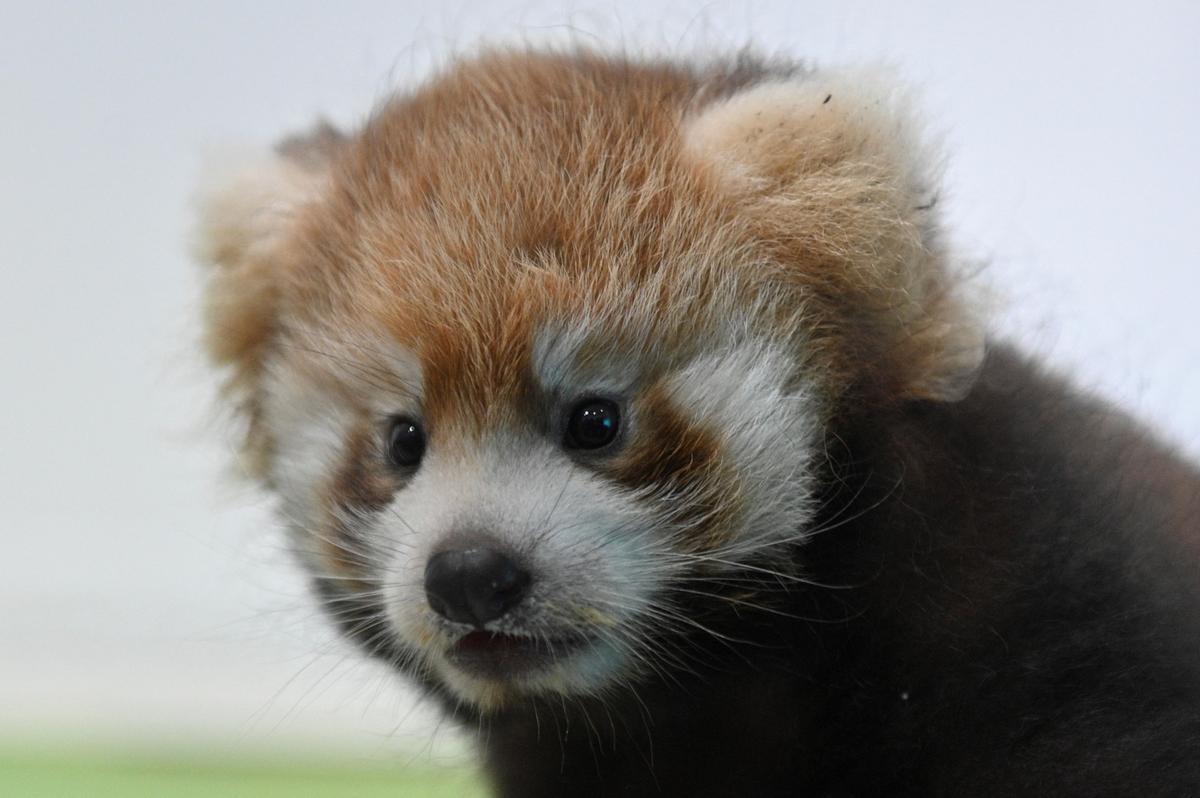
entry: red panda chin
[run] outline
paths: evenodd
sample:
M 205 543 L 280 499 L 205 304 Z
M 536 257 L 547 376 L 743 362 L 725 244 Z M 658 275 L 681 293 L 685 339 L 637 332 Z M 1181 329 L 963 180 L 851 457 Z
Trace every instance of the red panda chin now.
M 542 671 L 569 658 L 575 651 L 588 644 L 587 638 L 548 638 L 483 631 L 468 632 L 456 641 L 446 653 L 446 659 L 453 666 L 475 677 L 503 681 L 511 681 Z

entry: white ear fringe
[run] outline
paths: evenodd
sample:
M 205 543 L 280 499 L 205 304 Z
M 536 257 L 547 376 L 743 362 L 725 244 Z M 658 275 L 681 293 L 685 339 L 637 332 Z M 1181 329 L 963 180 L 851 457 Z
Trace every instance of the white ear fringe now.
M 233 266 L 253 252 L 271 244 L 291 223 L 299 208 L 319 197 L 324 181 L 324 175 L 305 169 L 273 151 L 231 151 L 207 156 L 204 179 L 197 193 L 198 221 L 194 239 L 194 256 L 203 263 Z
M 716 161 L 734 175 L 753 180 L 782 176 L 786 172 L 818 164 L 843 161 L 870 162 L 885 166 L 895 180 L 912 194 L 912 207 L 923 207 L 936 193 L 942 172 L 938 148 L 920 124 L 912 89 L 888 76 L 882 66 L 810 73 L 793 79 L 759 84 L 702 110 L 684 124 L 685 143 L 692 151 Z

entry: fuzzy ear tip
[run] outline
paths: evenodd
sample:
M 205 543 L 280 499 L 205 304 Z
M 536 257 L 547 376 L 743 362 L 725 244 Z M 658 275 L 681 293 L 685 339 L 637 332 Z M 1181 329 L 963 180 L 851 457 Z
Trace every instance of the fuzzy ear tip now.
M 299 204 L 312 194 L 313 187 L 301 170 L 271 151 L 253 153 L 241 152 L 209 157 L 204 178 L 195 195 L 196 223 L 193 235 L 193 251 L 197 260 L 203 263 L 226 266 L 235 265 L 250 250 L 280 230 Z

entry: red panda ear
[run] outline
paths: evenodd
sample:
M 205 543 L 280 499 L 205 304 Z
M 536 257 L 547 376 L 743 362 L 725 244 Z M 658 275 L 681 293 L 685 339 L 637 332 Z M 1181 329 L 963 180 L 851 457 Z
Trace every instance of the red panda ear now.
M 247 470 L 261 476 L 266 455 L 256 428 L 259 382 L 279 323 L 281 287 L 286 273 L 295 258 L 295 233 L 303 211 L 321 198 L 328 180 L 331 163 L 344 138 L 332 128 L 324 124 L 308 135 L 287 139 L 264 158 L 219 167 L 200 193 L 196 255 L 209 268 L 205 300 L 205 344 L 212 361 L 231 370 L 225 389 L 248 419 Z
M 921 137 L 904 94 L 870 74 L 816 74 L 760 84 L 707 107 L 684 123 L 685 147 L 715 168 L 724 189 L 738 199 L 783 263 L 784 271 L 808 294 L 824 295 L 827 317 L 819 323 L 845 341 L 842 371 L 886 368 L 886 375 L 870 375 L 904 397 L 943 400 L 961 399 L 969 390 L 983 358 L 983 330 L 962 295 L 962 278 L 939 235 L 936 210 L 939 188 L 937 161 Z

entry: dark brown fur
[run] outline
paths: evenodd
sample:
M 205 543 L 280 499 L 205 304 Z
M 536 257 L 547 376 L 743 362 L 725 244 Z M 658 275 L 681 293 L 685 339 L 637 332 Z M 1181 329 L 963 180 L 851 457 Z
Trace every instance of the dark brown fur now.
M 718 473 L 728 467 L 722 462 L 720 445 L 714 434 L 695 420 L 685 417 L 665 393 L 660 385 L 647 391 L 638 403 L 639 423 L 643 431 L 621 456 L 603 469 L 618 483 L 634 491 L 653 486 L 666 498 L 664 510 L 672 520 L 687 526 L 689 545 L 701 549 L 717 547 L 730 527 L 729 520 L 738 516 L 737 495 L 729 495 L 723 490 L 737 475 Z
M 738 638 L 735 647 L 699 642 L 677 683 L 645 683 L 636 698 L 563 710 L 553 702 L 484 720 L 491 767 L 504 796 L 871 796 L 1182 796 L 1200 793 L 1200 561 L 1197 557 L 1200 478 L 1194 469 L 1108 405 L 1081 398 L 1007 349 L 993 348 L 977 389 L 961 404 L 912 403 L 882 417 L 847 419 L 832 438 L 823 524 L 827 529 L 794 554 L 817 586 L 784 589 L 764 583 L 757 596 L 787 616 L 695 608 L 708 623 Z

